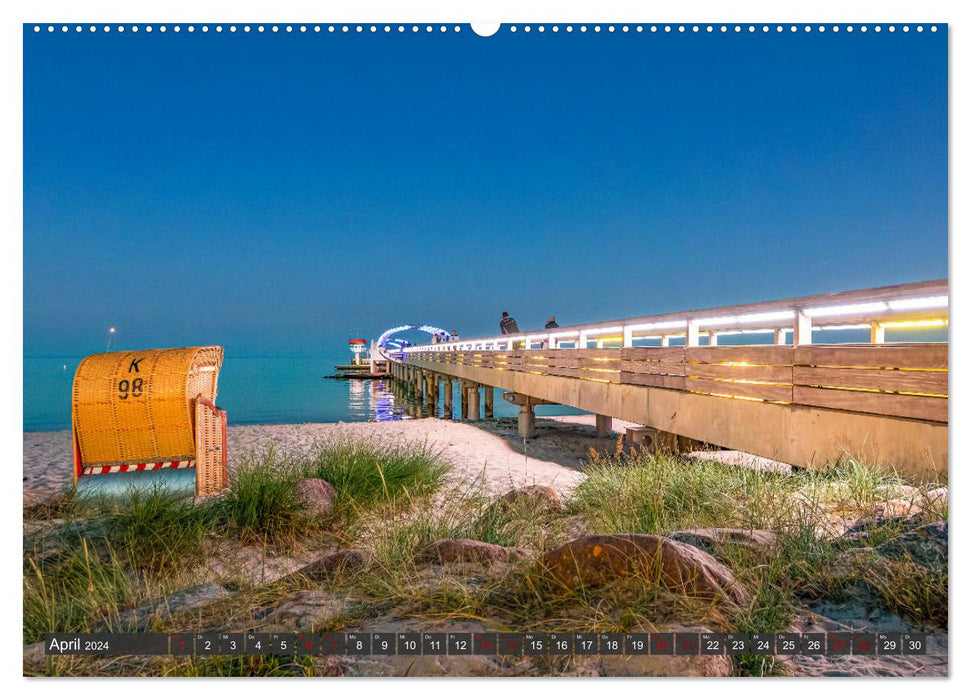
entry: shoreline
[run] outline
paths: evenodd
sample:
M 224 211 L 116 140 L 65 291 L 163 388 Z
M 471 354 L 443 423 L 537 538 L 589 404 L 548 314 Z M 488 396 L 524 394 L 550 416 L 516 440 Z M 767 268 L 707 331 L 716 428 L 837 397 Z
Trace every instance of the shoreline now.
M 594 415 L 588 415 L 536 417 L 537 436 L 527 441 L 518 436 L 516 418 L 497 418 L 473 423 L 435 418 L 427 418 L 380 422 L 357 422 L 230 425 L 228 429 L 228 452 L 231 471 L 243 456 L 259 454 L 271 447 L 302 452 L 311 448 L 316 442 L 344 438 L 376 440 L 389 443 L 423 442 L 443 455 L 452 466 L 446 479 L 453 485 L 478 481 L 486 494 L 498 495 L 513 488 L 536 484 L 551 487 L 562 496 L 569 496 L 575 485 L 586 478 L 579 466 L 589 455 L 590 448 L 603 452 L 613 452 L 619 436 L 629 424 L 615 419 L 611 437 L 596 438 Z M 27 505 L 44 500 L 69 487 L 72 481 L 71 430 L 23 432 L 23 504 Z

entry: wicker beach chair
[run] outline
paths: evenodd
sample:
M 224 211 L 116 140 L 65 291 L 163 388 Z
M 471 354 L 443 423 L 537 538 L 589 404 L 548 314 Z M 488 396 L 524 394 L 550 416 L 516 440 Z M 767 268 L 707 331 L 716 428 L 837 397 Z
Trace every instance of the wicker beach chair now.
M 73 384 L 72 419 L 75 484 L 95 476 L 127 475 L 119 478 L 134 486 L 145 485 L 150 475 L 163 478 L 177 470 L 194 470 L 196 496 L 207 496 L 227 488 L 229 482 L 226 446 L 226 413 L 215 405 L 218 375 L 223 359 L 222 347 L 211 346 L 95 354 L 87 357 L 78 365 Z

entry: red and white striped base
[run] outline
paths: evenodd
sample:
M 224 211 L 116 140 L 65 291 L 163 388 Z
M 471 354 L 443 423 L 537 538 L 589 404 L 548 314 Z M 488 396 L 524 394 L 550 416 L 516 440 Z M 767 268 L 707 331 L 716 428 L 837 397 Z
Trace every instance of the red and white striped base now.
M 125 472 L 144 471 L 163 469 L 191 468 L 195 466 L 194 460 L 184 460 L 180 461 L 156 462 L 85 467 L 82 472 L 83 475 L 96 475 Z

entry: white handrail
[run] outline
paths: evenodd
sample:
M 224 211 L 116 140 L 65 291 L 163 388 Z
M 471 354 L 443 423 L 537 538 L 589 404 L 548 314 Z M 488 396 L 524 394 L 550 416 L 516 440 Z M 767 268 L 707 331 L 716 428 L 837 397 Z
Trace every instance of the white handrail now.
M 602 348 L 606 343 L 620 347 L 632 347 L 634 339 L 660 338 L 663 346 L 670 338 L 686 337 L 686 345 L 697 345 L 699 336 L 708 336 L 711 344 L 717 343 L 718 335 L 761 334 L 775 333 L 776 344 L 786 344 L 786 336 L 791 334 L 794 345 L 811 343 L 812 331 L 837 329 L 870 328 L 872 342 L 883 342 L 884 328 L 946 326 L 948 319 L 948 280 L 937 280 L 771 301 L 609 321 L 507 335 L 464 339 L 460 341 L 409 347 L 404 351 L 512 350 L 516 345 L 530 349 L 535 342 L 543 347 L 556 348 L 564 340 L 584 349 L 592 341 Z

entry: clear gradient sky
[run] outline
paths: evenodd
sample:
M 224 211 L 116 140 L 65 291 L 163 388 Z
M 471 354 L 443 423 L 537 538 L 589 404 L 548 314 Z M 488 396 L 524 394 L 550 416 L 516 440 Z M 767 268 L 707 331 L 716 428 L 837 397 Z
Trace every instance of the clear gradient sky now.
M 24 27 L 24 354 L 80 355 L 103 350 L 107 326 L 119 327 L 118 344 L 130 348 L 220 343 L 236 354 L 310 354 L 406 321 L 440 324 L 469 336 L 496 332 L 499 310 L 509 310 L 523 328 L 540 326 L 551 313 L 563 324 L 935 278 L 947 276 L 947 31 L 933 33 L 597 34 L 457 34 L 200 33 L 36 33 Z

